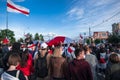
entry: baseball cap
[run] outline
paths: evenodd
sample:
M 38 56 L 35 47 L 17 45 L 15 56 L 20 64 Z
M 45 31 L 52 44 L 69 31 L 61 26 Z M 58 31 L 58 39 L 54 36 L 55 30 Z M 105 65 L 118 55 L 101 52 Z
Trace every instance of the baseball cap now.
M 44 42 L 43 43 L 42 42 L 40 46 L 41 48 L 42 49 L 46 49 L 48 45 Z

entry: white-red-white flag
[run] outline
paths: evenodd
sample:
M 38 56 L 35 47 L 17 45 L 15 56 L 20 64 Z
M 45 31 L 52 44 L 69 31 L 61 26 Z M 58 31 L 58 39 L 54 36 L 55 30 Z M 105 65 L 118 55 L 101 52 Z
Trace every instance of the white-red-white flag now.
M 7 0 L 7 11 L 10 12 L 20 13 L 24 14 L 28 16 L 29 14 L 29 9 L 26 8 L 15 4 L 10 0 Z

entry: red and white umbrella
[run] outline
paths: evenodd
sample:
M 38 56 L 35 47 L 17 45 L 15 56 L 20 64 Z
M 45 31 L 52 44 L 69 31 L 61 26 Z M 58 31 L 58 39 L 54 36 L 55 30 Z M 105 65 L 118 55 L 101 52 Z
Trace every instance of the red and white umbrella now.
M 47 42 L 48 46 L 56 45 L 61 42 L 64 44 L 73 43 L 73 40 L 67 37 L 63 36 L 58 36 L 56 37 L 51 40 Z

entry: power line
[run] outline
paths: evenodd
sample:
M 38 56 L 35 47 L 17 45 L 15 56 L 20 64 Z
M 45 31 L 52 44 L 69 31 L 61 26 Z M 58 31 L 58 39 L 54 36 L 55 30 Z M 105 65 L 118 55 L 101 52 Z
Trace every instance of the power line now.
M 114 17 L 120 14 L 120 11 L 118 12 L 112 16 L 100 23 L 95 25 L 95 26 L 90 27 L 93 28 L 94 28 L 98 26 L 103 24 L 103 23 L 107 22 L 113 18 Z

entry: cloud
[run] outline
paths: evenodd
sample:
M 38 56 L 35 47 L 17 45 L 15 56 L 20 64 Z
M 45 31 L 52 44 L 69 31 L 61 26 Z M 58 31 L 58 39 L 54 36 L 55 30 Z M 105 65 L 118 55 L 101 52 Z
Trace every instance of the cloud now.
M 74 20 L 78 20 L 82 18 L 84 14 L 84 10 L 81 8 L 80 8 L 74 7 L 76 8 L 72 8 L 69 12 L 68 10 L 67 14 L 71 20 L 76 19 Z
M 110 0 L 99 0 L 101 1 L 96 0 L 95 6 L 99 6 L 108 4 Z
M 120 13 L 119 9 L 120 10 L 119 6 L 120 6 L 120 3 L 116 3 L 116 4 L 111 5 L 111 8 L 108 9 L 106 9 L 106 11 L 103 11 L 100 15 L 100 16 L 98 16 L 99 19 L 97 19 L 94 21 L 95 23 L 96 21 L 98 22 L 101 23 L 101 22 L 107 22 L 111 24 L 110 22 L 113 21 L 116 22 L 118 19 L 117 19 L 118 18 L 120 17 L 120 15 L 119 14 L 117 14 L 118 12 Z M 114 19 L 116 17 L 116 19 Z M 114 20 L 113 19 L 114 19 Z
M 11 1 L 18 2 L 24 2 L 26 0 L 13 0 Z
M 1 25 L 0 28 L 1 29 L 6 29 L 5 25 Z
M 99 10 L 96 11 L 95 9 L 94 12 L 96 12 L 97 15 L 96 16 L 92 16 L 87 18 L 86 17 L 81 20 L 78 20 L 77 24 L 73 26 L 76 28 L 74 30 L 79 33 L 84 33 L 84 32 L 88 33 L 89 31 L 89 27 L 91 27 L 91 33 L 95 31 L 107 31 L 111 32 L 112 30 L 112 25 L 113 23 L 117 23 L 120 22 L 120 14 L 115 15 L 117 14 L 115 13 L 120 13 L 119 9 L 120 11 L 119 5 L 120 7 L 120 3 L 115 3 L 117 4 L 110 5 L 112 6 L 108 8 L 110 9 L 103 9 L 105 10 L 100 12 Z M 113 16 L 114 15 L 116 16 Z
M 90 6 L 88 7 L 90 8 L 87 7 L 84 9 L 88 11 L 84 12 L 84 17 L 80 20 L 77 22 L 81 22 L 81 20 L 84 24 L 84 22 L 87 23 L 85 22 L 90 23 L 95 21 L 96 23 L 96 19 L 97 20 L 101 22 L 102 18 L 103 20 L 108 18 L 115 14 L 115 13 L 119 11 L 120 7 L 119 9 L 120 3 L 120 2 L 117 2 L 117 0 L 99 0 L 101 1 L 95 0 L 89 0 L 91 1 L 91 5 L 104 5 L 106 6 L 102 7 L 94 7 L 94 8 Z M 92 4 L 95 3 L 97 4 Z M 110 4 L 108 5 L 105 4 Z M 81 8 L 80 6 L 79 8 Z
M 26 0 L 11 0 L 14 2 L 24 2 Z M 6 2 L 6 0 L 2 0 L 0 1 Z
M 10 30 L 14 31 L 15 37 L 16 39 L 23 38 L 24 37 L 25 29 L 23 27 L 19 26 L 15 27 L 10 27 Z
M 90 6 L 94 7 L 105 6 L 109 5 L 113 3 L 119 2 L 119 0 L 98 0 L 100 1 L 96 0 L 88 0 L 87 4 Z

